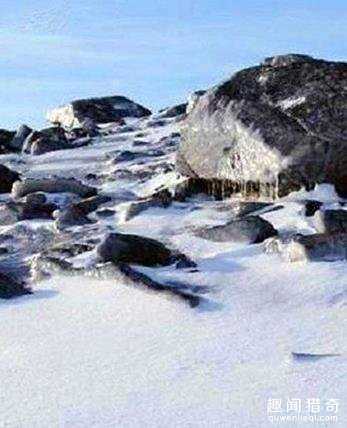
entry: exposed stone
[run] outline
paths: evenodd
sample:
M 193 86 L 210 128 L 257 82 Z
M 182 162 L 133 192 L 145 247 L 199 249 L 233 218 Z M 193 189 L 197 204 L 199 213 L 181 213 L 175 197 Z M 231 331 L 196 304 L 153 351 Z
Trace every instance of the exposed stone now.
M 60 127 L 51 127 L 38 131 L 34 131 L 28 135 L 23 144 L 22 149 L 23 153 L 34 155 L 40 155 L 48 152 L 53 151 L 72 148 L 71 144 L 67 140 L 64 129 Z
M 51 123 L 58 124 L 68 129 L 78 127 L 82 127 L 83 122 L 88 118 L 97 124 L 101 124 L 119 121 L 121 119 L 128 117 L 134 117 L 138 118 L 150 115 L 151 111 L 144 107 L 134 102 L 123 96 L 110 96 L 112 97 L 92 98 L 73 101 L 69 104 L 55 109 L 48 113 L 47 118 Z
M 314 224 L 318 233 L 327 233 L 331 234 L 338 233 L 347 233 L 347 210 L 338 209 L 340 210 L 329 210 L 319 211 L 315 213 L 314 218 Z
M 18 173 L 9 169 L 9 168 L 5 166 L 0 164 L 0 194 L 5 193 L 10 193 L 14 182 L 16 182 L 20 177 Z
M 11 150 L 10 144 L 13 139 L 15 135 L 15 132 L 6 130 L 4 129 L 0 129 L 0 154 L 2 154 L 10 152 Z
M 70 205 L 64 209 L 59 211 L 55 214 L 56 220 L 56 227 L 59 229 L 75 225 L 82 225 L 94 222 L 88 218 L 88 214 L 98 209 L 99 206 L 110 201 L 111 199 L 110 197 L 101 195 L 97 195 L 74 204 Z
M 70 179 L 58 178 L 36 179 L 29 179 L 29 178 L 22 181 L 17 181 L 13 184 L 12 191 L 12 196 L 15 198 L 21 198 L 31 193 L 39 192 L 54 193 L 73 193 L 78 195 L 81 197 L 86 198 L 97 195 L 97 190 L 96 188 L 85 185 L 78 180 L 72 178 Z
M 125 221 L 128 221 L 139 215 L 142 212 L 150 208 L 167 208 L 172 202 L 172 196 L 170 192 L 166 189 L 158 192 L 154 194 L 150 197 L 143 200 L 131 202 L 127 208 L 124 218 Z
M 29 288 L 26 287 L 24 283 L 18 281 L 14 278 L 7 274 L 0 272 L 0 299 L 10 299 L 12 298 L 30 294 L 32 293 Z
M 250 244 L 261 243 L 266 239 L 277 235 L 277 231 L 270 223 L 258 216 L 248 216 L 239 219 L 233 220 L 224 225 L 212 227 L 211 228 L 199 229 L 194 232 L 196 236 L 215 242 L 242 242 Z
M 187 107 L 187 103 L 183 103 L 175 106 L 164 109 L 159 112 L 158 117 L 163 118 L 172 118 L 186 114 Z
M 166 266 L 173 263 L 172 252 L 161 243 L 155 240 L 141 236 L 116 233 L 110 233 L 97 248 L 97 254 L 102 262 L 126 263 L 135 264 L 146 266 Z
M 319 210 L 323 204 L 322 202 L 314 200 L 308 200 L 306 201 L 305 202 L 305 216 L 310 217 L 312 217 L 315 213 L 315 212 Z
M 242 70 L 223 83 L 213 88 L 200 98 L 188 117 L 182 132 L 182 140 L 179 151 L 177 167 L 182 174 L 195 178 L 213 180 L 230 181 L 239 187 L 243 195 L 247 196 L 247 187 L 251 182 L 260 197 L 266 196 L 273 199 L 304 187 L 309 190 L 317 183 L 333 183 L 340 194 L 346 194 L 347 146 L 347 63 L 318 60 L 309 57 L 291 54 L 268 59 L 262 65 Z

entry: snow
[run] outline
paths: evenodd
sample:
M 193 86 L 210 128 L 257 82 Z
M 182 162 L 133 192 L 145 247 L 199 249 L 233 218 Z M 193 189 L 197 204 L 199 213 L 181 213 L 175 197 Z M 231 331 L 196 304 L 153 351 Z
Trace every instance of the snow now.
M 297 106 L 306 102 L 306 98 L 304 96 L 301 96 L 297 97 L 291 97 L 278 102 L 278 104 L 282 109 L 286 110 Z
M 193 309 L 181 301 L 110 280 L 98 280 L 85 276 L 56 276 L 34 285 L 34 294 L 7 302 L 0 301 L 1 326 L 0 379 L 0 427 L 44 428 L 49 427 L 125 427 L 208 427 L 267 428 L 272 425 L 268 418 L 267 401 L 271 398 L 298 398 L 341 399 L 339 421 L 329 426 L 345 427 L 346 413 L 342 399 L 347 396 L 347 387 L 342 375 L 347 372 L 346 349 L 347 269 L 345 262 L 321 263 L 308 262 L 288 263 L 275 254 L 264 254 L 264 244 L 215 243 L 193 236 L 194 228 L 223 224 L 232 218 L 232 199 L 219 202 L 206 198 L 196 198 L 184 203 L 175 203 L 167 209 L 151 208 L 126 223 L 122 216 L 125 204 L 108 207 L 117 210 L 116 217 L 99 220 L 103 228 L 152 237 L 184 253 L 198 263 L 198 270 L 166 268 L 140 268 L 144 272 L 157 280 L 181 281 L 197 288 L 203 298 L 202 306 Z M 111 135 L 88 147 L 27 158 L 18 168 L 35 177 L 49 174 L 82 176 L 90 172 L 110 174 L 113 168 L 108 162 L 113 151 L 131 149 L 135 133 L 126 133 L 122 141 Z M 309 193 L 301 191 L 275 203 L 282 209 L 259 214 L 281 232 L 315 233 L 313 219 L 303 215 L 304 199 L 317 199 L 334 208 L 339 200 L 330 186 L 324 185 Z M 158 174 L 146 181 L 114 180 L 100 184 L 101 190 L 117 196 L 133 192 L 145 197 L 163 184 L 173 186 L 181 179 L 171 172 Z M 146 121 L 139 121 L 141 129 L 149 133 L 145 138 L 156 148 L 161 138 L 178 130 L 173 120 L 166 127 L 146 129 Z M 73 260 L 76 266 L 89 265 L 93 259 L 93 253 L 89 252 Z M 294 357 L 293 353 L 338 355 L 319 359 Z M 173 162 L 174 153 L 149 160 L 144 167 L 160 161 Z M 29 222 L 31 227 L 52 227 L 45 222 Z M 131 171 L 138 167 L 134 161 L 125 164 Z M 303 422 L 295 427 L 310 426 Z
M 278 262 L 269 263 L 268 256 L 232 250 L 201 260 L 201 273 L 194 274 L 211 288 L 211 304 L 204 310 L 193 310 L 177 302 L 109 281 L 99 281 L 83 278 L 55 278 L 40 285 L 33 297 L 26 297 L 0 306 L 2 315 L 0 373 L 2 381 L 0 410 L 5 426 L 95 427 L 226 426 L 249 427 L 268 427 L 266 404 L 269 397 L 318 397 L 324 399 L 345 397 L 347 390 L 340 374 L 347 370 L 345 357 L 332 357 L 313 362 L 297 362 L 291 357 L 291 352 L 344 353 L 346 344 L 342 327 L 346 313 L 345 267 L 343 263 L 309 264 L 296 267 Z

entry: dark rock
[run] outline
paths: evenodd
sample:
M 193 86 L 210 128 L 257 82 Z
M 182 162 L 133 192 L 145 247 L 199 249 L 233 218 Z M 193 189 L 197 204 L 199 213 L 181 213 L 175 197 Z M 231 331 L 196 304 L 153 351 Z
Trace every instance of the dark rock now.
M 86 252 L 92 251 L 93 250 L 95 246 L 88 243 L 82 242 L 68 241 L 70 242 L 66 242 L 54 245 L 53 247 L 49 249 L 48 254 L 51 255 L 55 254 L 56 255 L 64 257 L 75 257 Z
M 266 239 L 277 235 L 277 231 L 270 223 L 258 216 L 248 216 L 229 222 L 225 225 L 212 227 L 207 229 L 201 229 L 194 232 L 196 236 L 216 242 L 227 242 L 232 241 L 249 243 L 250 244 L 261 243 Z
M 97 124 L 101 124 L 120 121 L 118 120 L 128 117 L 134 117 L 138 118 L 151 115 L 151 111 L 144 107 L 122 96 L 112 96 L 110 97 L 94 98 L 78 100 L 74 101 L 67 105 L 56 109 L 52 111 L 48 114 L 48 120 L 52 123 L 59 124 L 65 128 L 70 129 L 77 127 L 81 127 L 81 125 L 86 119 L 91 120 Z
M 34 155 L 40 155 L 52 151 L 67 149 L 72 148 L 71 144 L 67 140 L 64 129 L 60 127 L 52 127 L 37 131 L 33 131 L 24 141 L 22 149 L 23 153 Z
M 10 145 L 15 135 L 15 132 L 6 130 L 4 129 L 0 129 L 0 154 L 3 154 L 11 152 L 11 147 Z
M 310 217 L 312 217 L 315 213 L 316 211 L 320 210 L 321 206 L 323 205 L 320 201 L 312 200 L 309 200 L 305 201 L 305 216 Z
M 147 122 L 147 124 L 148 127 L 156 128 L 158 127 L 162 127 L 168 124 L 167 123 L 165 120 L 159 119 L 153 119 Z
M 0 225 L 6 225 L 15 223 L 19 221 L 37 219 L 52 219 L 53 213 L 57 208 L 56 204 L 44 203 L 40 203 L 39 204 L 37 200 L 35 203 L 27 202 L 9 202 L 3 205 L 0 209 Z
M 98 210 L 96 213 L 98 217 L 103 218 L 107 218 L 111 217 L 115 215 L 115 211 L 114 210 L 105 208 L 106 209 Z
M 135 147 L 140 146 L 146 146 L 150 144 L 148 141 L 138 140 L 134 140 L 133 142 L 133 146 Z
M 347 233 L 347 210 L 338 209 L 340 210 L 328 210 L 316 212 L 314 216 L 314 224 L 316 228 L 319 233 L 327 233 L 331 234 L 338 233 Z
M 135 264 L 152 267 L 157 266 L 166 266 L 173 263 L 172 252 L 161 243 L 155 240 L 141 236 L 115 233 L 110 233 L 97 248 L 97 252 L 99 259 L 103 262 L 126 263 Z
M 187 103 L 183 103 L 169 108 L 164 109 L 160 111 L 158 117 L 165 119 L 168 118 L 172 118 L 186 114 L 187 107 Z
M 301 235 L 297 235 L 289 239 L 276 238 L 266 243 L 265 251 L 268 253 L 276 253 L 280 254 L 282 258 L 289 262 L 306 261 L 325 261 L 329 262 L 341 260 L 347 260 L 347 233 L 337 233 L 331 234 L 328 233 L 324 234 L 316 234 L 305 236 Z
M 20 198 L 25 196 L 31 193 L 39 192 L 54 193 L 73 193 L 85 198 L 97 195 L 97 189 L 83 184 L 79 181 L 75 179 L 51 178 L 45 179 L 25 179 L 22 181 L 18 181 L 13 184 L 12 191 L 12 196 L 15 198 Z
M 317 183 L 333 183 L 340 194 L 346 194 L 347 146 L 347 95 L 345 89 L 347 82 L 347 63 L 318 60 L 309 57 L 291 54 L 265 60 L 265 64 L 240 71 L 227 81 L 213 88 L 200 98 L 188 117 L 183 130 L 177 165 L 178 170 L 183 174 L 194 178 L 228 180 L 238 185 L 243 195 L 248 197 L 248 183 L 252 182 L 257 194 L 274 199 L 304 187 L 309 190 Z
M 11 192 L 12 188 L 14 182 L 18 181 L 20 177 L 18 173 L 16 172 L 11 170 L 5 166 L 0 164 L 0 194 L 4 193 L 8 193 Z
M 14 278 L 7 274 L 0 272 L 0 299 L 10 299 L 12 298 L 30 294 L 32 293 L 25 285 L 24 283 L 18 281 Z
M 124 220 L 127 221 L 131 220 L 142 212 L 150 208 L 166 208 L 170 206 L 172 202 L 172 196 L 170 192 L 166 189 L 164 189 L 154 194 L 150 197 L 143 200 L 137 201 L 130 203 L 125 214 Z
M 70 205 L 63 210 L 56 213 L 56 227 L 59 229 L 66 227 L 77 225 L 82 225 L 94 222 L 87 217 L 90 213 L 97 210 L 99 206 L 112 200 L 109 196 L 98 195 Z
M 35 206 L 39 206 L 44 204 L 47 202 L 47 198 L 45 194 L 40 192 L 35 192 L 37 193 L 33 193 L 26 195 L 25 200 L 25 201 L 28 205 Z

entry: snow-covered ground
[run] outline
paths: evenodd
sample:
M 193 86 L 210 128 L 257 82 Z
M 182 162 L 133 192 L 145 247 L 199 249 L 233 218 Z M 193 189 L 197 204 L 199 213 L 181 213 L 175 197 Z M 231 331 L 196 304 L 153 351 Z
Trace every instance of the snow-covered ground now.
M 302 399 L 302 415 L 310 415 L 304 405 L 308 399 L 319 399 L 321 406 L 318 416 L 326 415 L 325 402 L 331 399 L 340 399 L 336 422 L 283 422 L 279 425 L 300 427 L 313 426 L 346 427 L 347 366 L 346 353 L 347 266 L 345 262 L 321 263 L 311 262 L 287 263 L 275 254 L 264 254 L 264 244 L 251 245 L 209 242 L 192 234 L 194 227 L 223 224 L 233 216 L 227 208 L 233 201 L 214 202 L 208 198 L 196 198 L 186 203 L 175 203 L 169 208 L 151 208 L 126 223 L 122 214 L 128 202 L 115 203 L 116 217 L 99 220 L 100 231 L 111 229 L 155 238 L 187 254 L 198 264 L 198 271 L 141 268 L 153 278 L 183 281 L 197 287 L 204 298 L 202 305 L 193 309 L 179 301 L 109 280 L 98 280 L 81 276 L 56 276 L 35 285 L 33 295 L 6 302 L 0 301 L 1 326 L 0 379 L 0 427 L 84 427 L 207 427 L 266 428 L 272 426 L 268 405 L 270 399 L 282 399 L 282 415 L 287 415 L 286 404 L 288 399 Z M 112 179 L 113 171 L 125 167 L 132 171 L 162 162 L 173 163 L 175 152 L 166 149 L 165 155 L 147 159 L 142 166 L 135 160 L 114 165 L 109 156 L 116 150 L 148 151 L 148 146 L 132 147 L 136 132 L 116 136 L 112 135 L 88 147 L 25 158 L 24 163 L 16 163 L 16 156 L 1 158 L 31 176 L 70 175 L 82 178 L 88 173 L 105 174 L 109 178 L 97 184 L 102 191 L 115 196 L 130 192 L 142 195 L 149 194 L 162 185 L 173 185 L 178 179 L 173 171 L 159 172 L 147 180 Z M 300 192 L 278 202 L 284 209 L 260 215 L 282 232 L 296 231 L 307 235 L 315 231 L 312 219 L 303 215 L 303 199 L 308 196 Z M 176 131 L 178 125 L 171 120 L 166 127 L 144 128 L 147 135 L 140 140 L 149 141 L 151 149 L 162 147 L 160 139 Z M 323 186 L 313 196 L 332 206 L 338 201 L 329 187 Z M 34 227 L 37 222 L 25 222 L 29 226 Z M 54 227 L 48 221 L 44 227 Z

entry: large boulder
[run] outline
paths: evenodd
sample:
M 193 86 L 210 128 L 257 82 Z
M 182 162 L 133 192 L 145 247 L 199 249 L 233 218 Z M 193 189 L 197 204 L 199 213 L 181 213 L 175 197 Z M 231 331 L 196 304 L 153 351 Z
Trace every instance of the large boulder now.
M 5 166 L 0 164 L 0 194 L 3 193 L 10 193 L 14 182 L 15 182 L 20 179 L 19 178 L 19 174 L 16 172 L 11 170 Z
M 82 127 L 86 120 L 99 124 L 114 122 L 127 117 L 134 117 L 138 118 L 151 115 L 151 111 L 123 96 L 112 96 L 108 97 L 84 99 L 73 101 L 66 105 L 55 109 L 48 113 L 47 118 L 51 123 L 60 125 L 68 129 L 78 127 Z
M 347 195 L 347 63 L 319 60 L 303 55 L 285 55 L 266 59 L 261 65 L 242 70 L 223 83 L 214 87 L 198 99 L 189 114 L 182 132 L 182 139 L 177 160 L 177 167 L 180 172 L 193 178 L 221 181 L 244 195 L 252 194 L 274 198 L 285 195 L 304 186 L 309 190 L 317 183 L 333 183 L 341 196 Z

